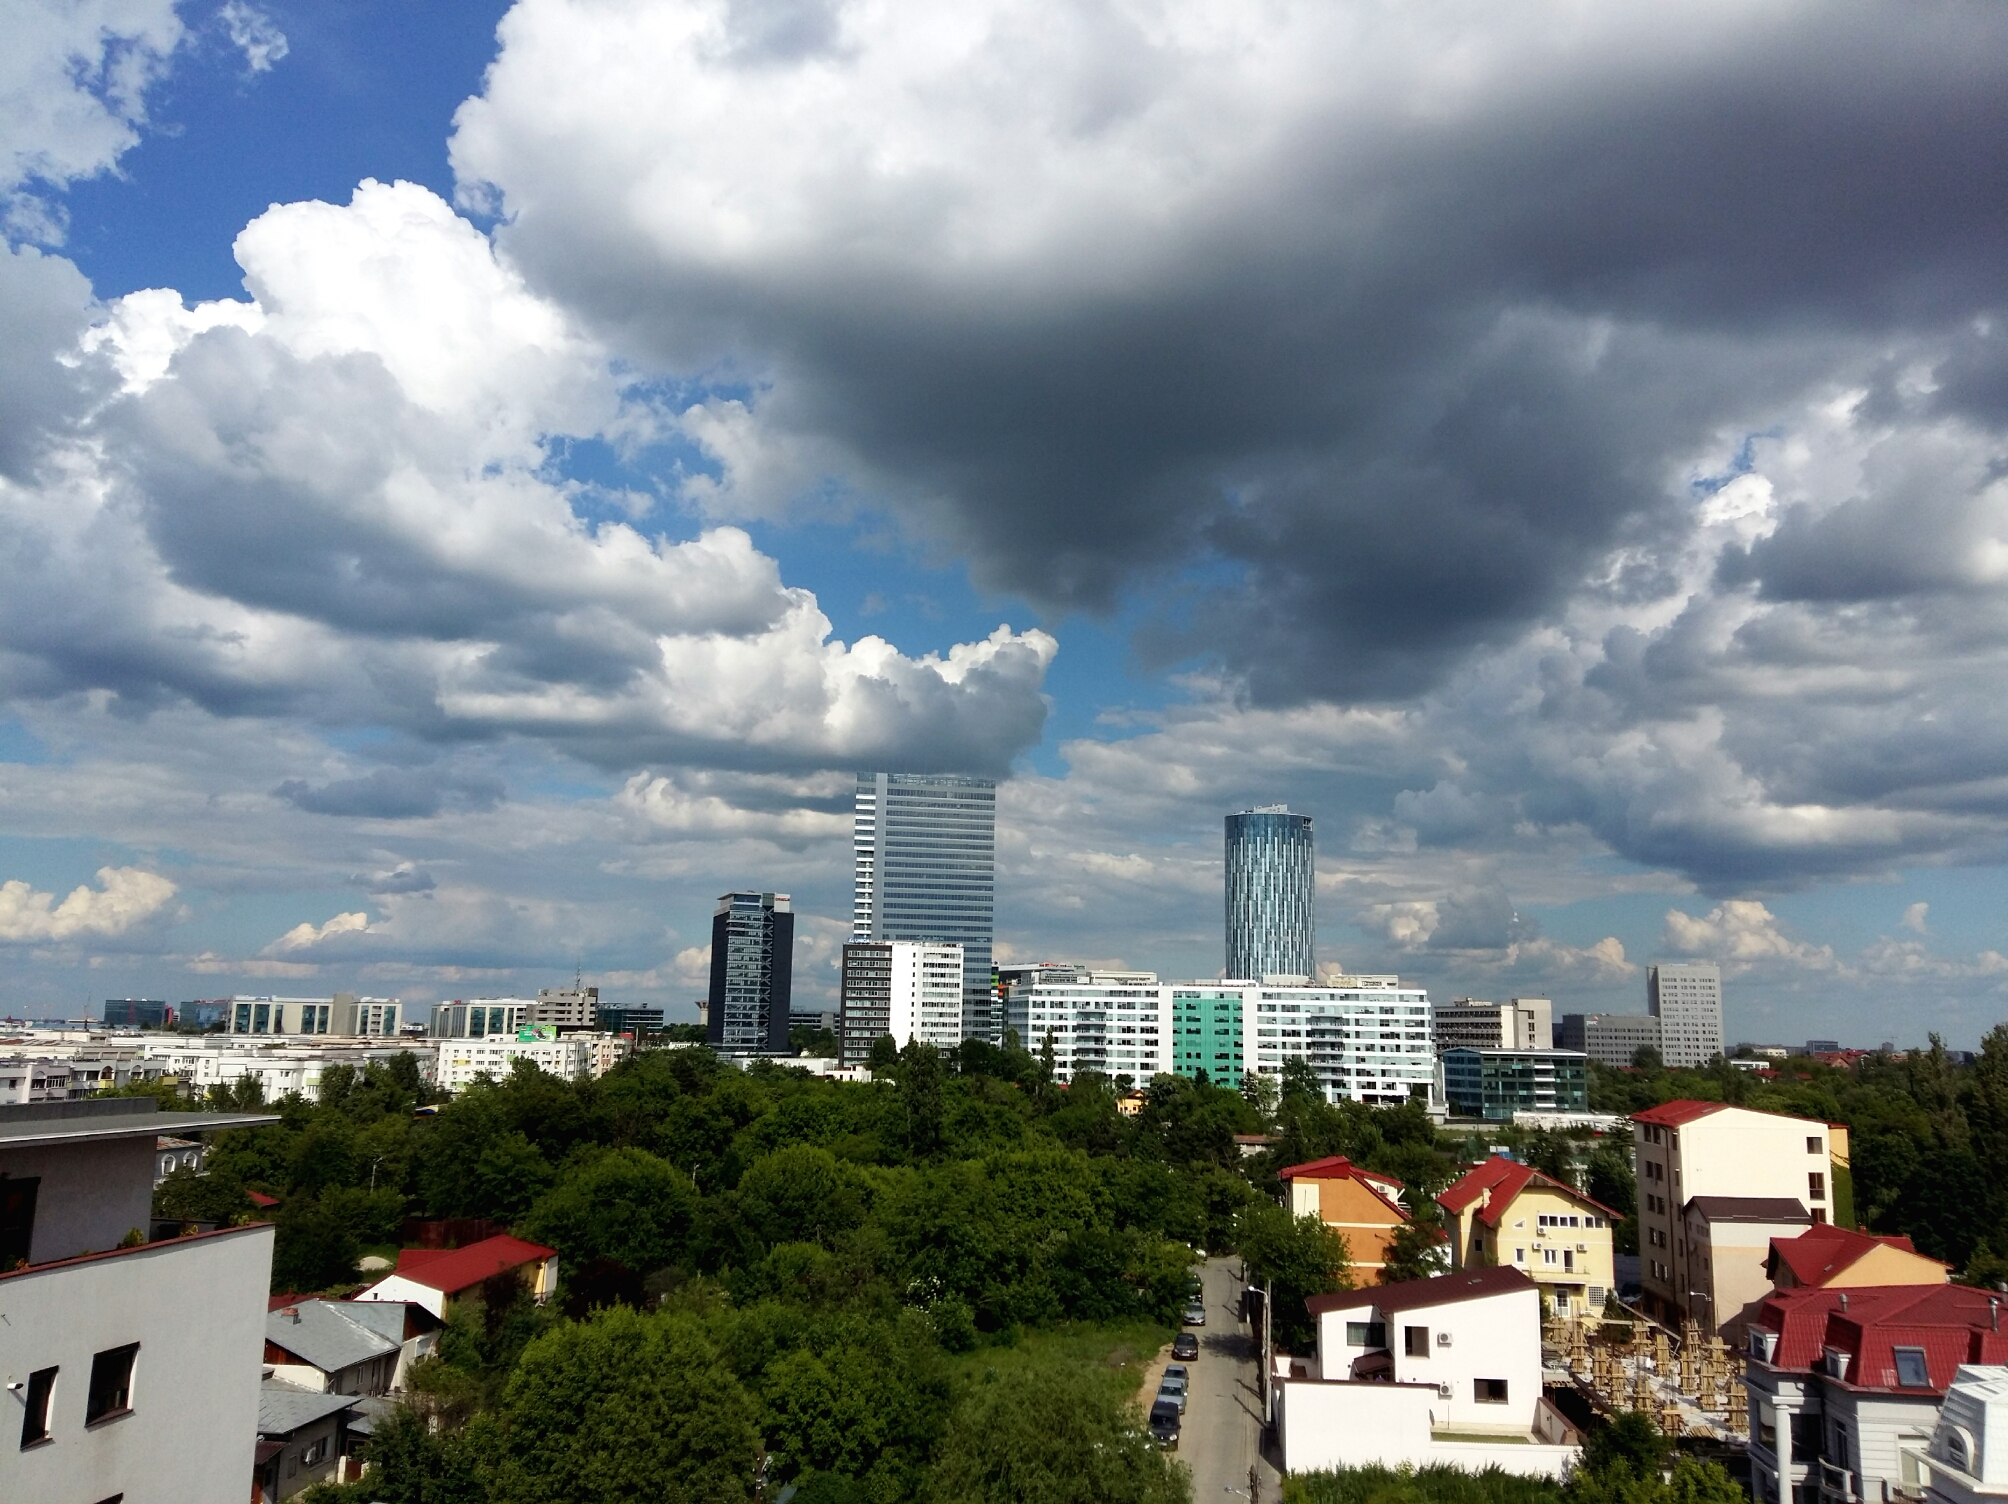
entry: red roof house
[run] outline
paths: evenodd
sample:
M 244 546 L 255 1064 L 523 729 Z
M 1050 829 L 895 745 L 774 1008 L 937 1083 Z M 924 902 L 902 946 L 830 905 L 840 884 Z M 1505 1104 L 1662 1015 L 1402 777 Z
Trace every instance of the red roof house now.
M 1315 1215 L 1345 1237 L 1354 1269 L 1378 1273 L 1385 1265 L 1387 1248 L 1396 1230 L 1411 1219 L 1402 1203 L 1403 1185 L 1396 1177 L 1362 1168 L 1343 1156 L 1329 1156 L 1279 1170 L 1293 1216 Z
M 540 1302 L 549 1298 L 556 1286 L 557 1258 L 555 1250 L 507 1235 L 498 1235 L 458 1249 L 402 1249 L 395 1272 L 357 1294 L 356 1300 L 405 1301 L 420 1305 L 443 1319 L 453 1300 L 481 1292 L 493 1282 L 507 1279 L 523 1286 Z
M 1950 1280 L 1951 1267 L 1918 1253 L 1907 1235 L 1874 1235 L 1832 1224 L 1819 1224 L 1796 1237 L 1771 1239 L 1766 1272 L 1777 1288 L 1913 1286 L 1943 1285 Z

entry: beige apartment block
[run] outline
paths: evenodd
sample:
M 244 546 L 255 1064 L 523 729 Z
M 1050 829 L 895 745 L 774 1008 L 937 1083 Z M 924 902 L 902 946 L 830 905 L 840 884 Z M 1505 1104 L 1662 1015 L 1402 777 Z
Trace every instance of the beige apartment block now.
M 1693 1272 L 1695 1296 L 1689 1306 L 1704 1336 L 1719 1334 L 1733 1346 L 1742 1346 L 1749 1316 L 1774 1287 L 1770 1271 L 1774 1247 L 1807 1231 L 1812 1223 L 1807 1209 L 1799 1199 L 1704 1196 L 1691 1197 L 1684 1208 L 1684 1235 L 1689 1268 Z M 1824 1224 L 1821 1231 L 1839 1231 Z
M 1647 1312 L 1659 1320 L 1726 1319 L 1729 1312 L 1711 1312 L 1710 1280 L 1703 1256 L 1707 1245 L 1689 1240 L 1688 1204 L 1699 1197 L 1798 1202 L 1813 1225 L 1851 1219 L 1847 1127 L 1711 1102 L 1678 1099 L 1633 1115 L 1643 1295 Z
M 1571 1186 L 1518 1161 L 1498 1155 L 1473 1168 L 1436 1198 L 1445 1213 L 1454 1270 L 1510 1265 L 1531 1277 L 1543 1293 L 1544 1303 L 1559 1315 L 1585 1315 L 1601 1311 L 1614 1282 L 1613 1222 L 1619 1215 Z

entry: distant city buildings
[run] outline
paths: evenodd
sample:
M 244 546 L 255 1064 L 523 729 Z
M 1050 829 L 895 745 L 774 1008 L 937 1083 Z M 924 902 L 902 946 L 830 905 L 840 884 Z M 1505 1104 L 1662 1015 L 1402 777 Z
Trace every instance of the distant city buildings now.
M 610 1006 L 602 1005 L 597 1010 L 597 1031 L 614 1035 L 629 1035 L 639 1040 L 643 1035 L 661 1033 L 665 1027 L 664 1010 L 660 1007 L 630 1005 Z
M 1056 969 L 1040 979 L 1012 989 L 1007 1004 L 1007 1027 L 1016 1031 L 1027 1049 L 1039 1054 L 1051 1045 L 1055 1079 L 1064 1083 L 1087 1071 L 1145 1081 L 1172 1070 L 1170 991 L 1153 973 L 1080 970 L 1064 976 Z
M 548 1025 L 527 1030 L 532 1038 L 448 1039 L 439 1043 L 433 1076 L 437 1086 L 456 1095 L 484 1075 L 499 1080 L 508 1076 L 516 1060 L 524 1060 L 550 1074 L 567 1080 L 600 1077 L 631 1052 L 631 1042 L 617 1036 L 589 1033 L 561 1033 Z
M 331 1036 L 347 1038 L 373 1038 L 398 1037 L 402 1027 L 402 1006 L 399 1000 L 357 996 L 350 993 L 336 993 L 330 998 L 236 997 L 230 1000 L 226 1026 L 230 1034 L 265 1036 Z
M 1452 1114 L 1502 1123 L 1513 1122 L 1516 1112 L 1575 1113 L 1588 1112 L 1587 1056 L 1568 1050 L 1455 1047 L 1442 1054 L 1443 1092 Z
M 711 980 L 707 1017 L 707 1041 L 718 1049 L 786 1054 L 792 985 L 793 916 L 789 895 L 770 892 L 732 892 L 720 896 L 712 919 Z
M 1661 1023 L 1660 1049 L 1666 1067 L 1679 1069 L 1703 1066 L 1725 1051 L 1720 967 L 1711 961 L 1686 963 L 1658 963 L 1647 969 L 1647 1011 Z
M 1434 1005 L 1433 1016 L 1437 1053 L 1453 1048 L 1546 1050 L 1553 1047 L 1551 1001 L 1546 998 L 1515 998 L 1503 1004 L 1467 998 Z
M 108 1027 L 160 1030 L 176 1027 L 175 1008 L 163 1000 L 106 999 L 103 1006 L 103 1022 Z
M 865 1063 L 877 1038 L 890 1036 L 901 1049 L 914 1040 L 945 1050 L 957 1048 L 964 1037 L 966 963 L 962 947 L 955 943 L 912 941 L 853 941 L 844 945 L 840 986 L 841 1059 L 848 1065 Z
M 436 1038 L 475 1038 L 513 1036 L 522 1025 L 530 1021 L 536 1003 L 528 998 L 490 998 L 443 1002 L 433 1005 L 429 1033 Z
M 562 1030 L 592 1030 L 596 1028 L 599 1003 L 598 987 L 575 982 L 574 988 L 544 988 L 539 990 L 537 1000 L 527 1019 L 530 1023 L 551 1025 Z
M 993 946 L 996 781 L 950 774 L 870 773 L 858 776 L 854 818 L 854 941 L 946 941 L 962 946 L 964 966 L 962 1036 L 998 1043 L 1002 1027 L 992 976 Z
M 1315 977 L 1315 879 L 1312 817 L 1291 813 L 1285 805 L 1269 805 L 1225 816 L 1225 976 L 1230 979 L 1292 978 L 1306 983 Z
M 1171 1000 L 1172 1072 L 1195 1079 L 1203 1073 L 1211 1082 L 1232 1087 L 1239 1083 L 1246 1067 L 1245 1043 L 1246 993 L 1242 987 L 1226 983 L 1197 983 L 1173 987 Z
M 1649 1015 L 1589 1014 L 1564 1014 L 1559 1023 L 1556 1042 L 1560 1048 L 1583 1052 L 1594 1062 L 1616 1068 L 1631 1067 L 1639 1050 L 1647 1047 L 1663 1055 L 1660 1019 Z

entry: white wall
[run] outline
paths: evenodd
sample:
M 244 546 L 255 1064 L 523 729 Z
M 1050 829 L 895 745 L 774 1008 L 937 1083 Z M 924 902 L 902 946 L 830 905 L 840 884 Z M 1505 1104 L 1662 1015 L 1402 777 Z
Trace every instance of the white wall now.
M 0 1393 L 0 1500 L 86 1504 L 120 1494 L 138 1504 L 243 1504 L 251 1485 L 273 1229 L 259 1224 L 191 1239 L 172 1240 L 56 1268 L 32 1268 L 0 1278 L 0 1363 L 6 1383 L 22 1382 L 36 1369 L 59 1365 L 51 1412 L 51 1441 L 24 1451 L 18 1447 L 25 1390 Z M 131 1412 L 86 1430 L 83 1419 L 93 1353 L 137 1341 Z
M 112 1249 L 135 1227 L 145 1236 L 150 1229 L 155 1150 L 153 1135 L 117 1140 L 0 1149 L 0 1170 L 15 1178 L 41 1176 L 29 1263 L 42 1263 Z M 49 1120 L 55 1126 L 87 1120 Z M 4 1425 L 0 1425 L 0 1447 L 5 1445 Z
M 1387 1320 L 1387 1345 L 1394 1358 L 1396 1381 L 1450 1386 L 1450 1395 L 1436 1401 L 1437 1425 L 1455 1429 L 1513 1429 L 1530 1432 L 1541 1395 L 1540 1310 L 1538 1289 L 1530 1285 L 1523 1289 L 1392 1315 Z M 1473 1384 L 1479 1378 L 1507 1380 L 1509 1388 L 1506 1404 L 1477 1403 Z M 1412 1358 L 1405 1354 L 1405 1328 L 1421 1325 L 1429 1330 L 1429 1358 Z
M 1431 1449 L 1431 1411 L 1436 1402 L 1434 1388 L 1383 1383 L 1291 1380 L 1278 1386 L 1278 1424 L 1286 1473 L 1377 1464 L 1390 1467 L 1426 1465 Z

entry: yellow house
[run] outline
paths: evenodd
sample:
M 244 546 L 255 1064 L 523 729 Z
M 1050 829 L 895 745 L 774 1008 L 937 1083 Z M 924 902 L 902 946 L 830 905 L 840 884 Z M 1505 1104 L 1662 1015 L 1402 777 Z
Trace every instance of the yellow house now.
M 1798 1236 L 1772 1238 L 1767 1270 L 1776 1288 L 1815 1287 L 1849 1288 L 1946 1284 L 1951 1280 L 1951 1267 L 1917 1252 L 1908 1236 L 1880 1236 L 1828 1224 L 1814 1226 Z
M 1612 1222 L 1619 1215 L 1566 1183 L 1504 1156 L 1495 1156 L 1472 1169 L 1436 1198 L 1446 1215 L 1454 1269 L 1505 1265 L 1520 1269 L 1537 1283 L 1557 1315 L 1600 1313 L 1615 1282 Z

